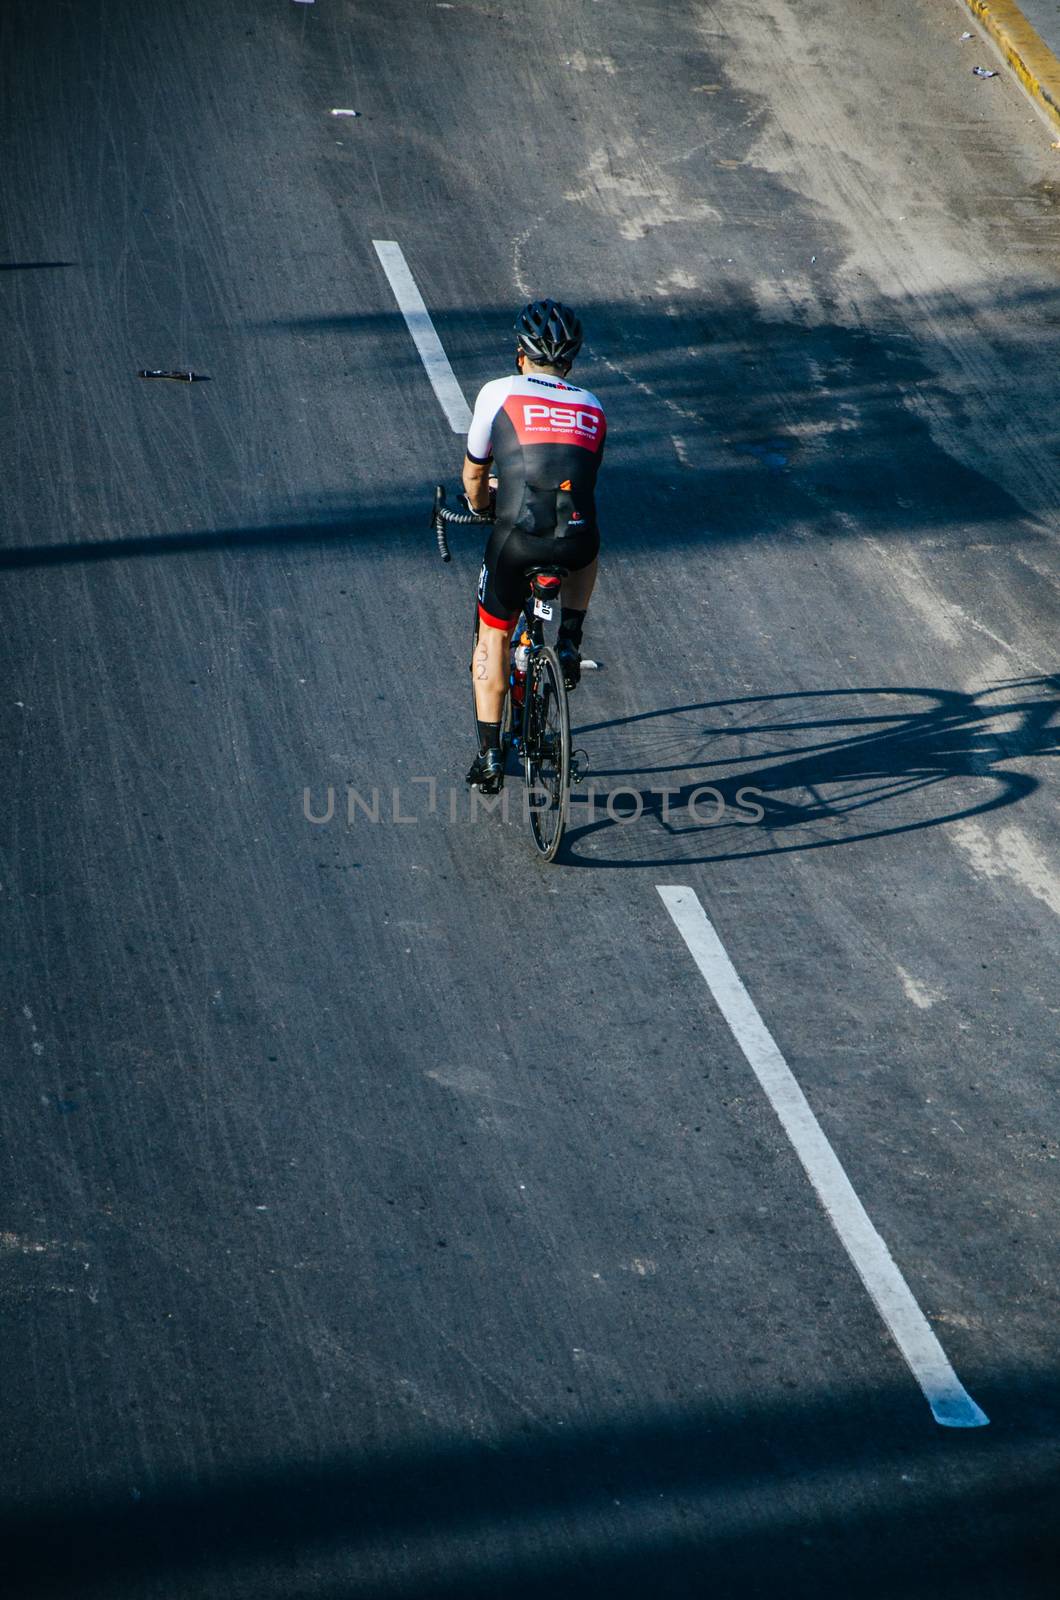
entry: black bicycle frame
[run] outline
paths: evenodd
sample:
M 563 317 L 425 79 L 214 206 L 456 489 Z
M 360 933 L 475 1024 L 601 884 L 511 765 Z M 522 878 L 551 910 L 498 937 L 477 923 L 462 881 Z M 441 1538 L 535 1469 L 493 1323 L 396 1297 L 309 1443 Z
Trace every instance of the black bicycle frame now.
M 524 609 L 527 621 L 526 631 L 529 637 L 529 652 L 519 733 L 520 747 L 525 752 L 528 729 L 529 709 L 533 697 L 530 691 L 531 675 L 536 659 L 545 643 L 542 617 L 537 614 L 537 602 L 550 606 L 558 599 L 562 578 L 568 575 L 566 569 L 555 567 L 536 569 L 529 574 L 530 584 Z M 556 579 L 561 582 L 547 581 Z M 513 718 L 513 735 L 515 730 Z

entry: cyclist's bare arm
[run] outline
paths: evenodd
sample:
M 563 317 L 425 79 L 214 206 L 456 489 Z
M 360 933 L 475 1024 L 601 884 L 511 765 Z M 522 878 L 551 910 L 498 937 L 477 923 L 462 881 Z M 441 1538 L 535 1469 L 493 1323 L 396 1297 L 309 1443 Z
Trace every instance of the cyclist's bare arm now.
M 462 476 L 463 486 L 473 509 L 477 511 L 485 511 L 489 509 L 490 498 L 489 493 L 489 479 L 492 462 L 478 463 L 465 455 Z

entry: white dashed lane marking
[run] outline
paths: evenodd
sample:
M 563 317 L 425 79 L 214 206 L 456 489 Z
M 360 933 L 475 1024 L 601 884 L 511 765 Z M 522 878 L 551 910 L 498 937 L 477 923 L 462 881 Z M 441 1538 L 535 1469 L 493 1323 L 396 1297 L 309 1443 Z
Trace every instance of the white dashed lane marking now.
M 879 1233 L 873 1225 L 791 1071 L 761 1017 L 692 888 L 657 885 L 658 892 L 706 982 L 722 1014 L 775 1111 L 847 1253 L 921 1389 L 936 1421 L 942 1426 L 966 1428 L 986 1425 L 989 1420 L 963 1387 Z
M 471 413 L 399 243 L 373 240 L 374 247 L 436 395 L 454 433 L 466 435 L 471 421 Z

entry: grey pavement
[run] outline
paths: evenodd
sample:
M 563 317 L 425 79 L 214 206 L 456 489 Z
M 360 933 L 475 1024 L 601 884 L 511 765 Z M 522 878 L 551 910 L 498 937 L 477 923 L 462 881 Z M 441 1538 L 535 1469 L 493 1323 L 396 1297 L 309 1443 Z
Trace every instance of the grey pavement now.
M 949 7 L 847 3 L 542 0 L 105 4 L 52 8 L 15 0 L 3 10 L 3 604 L 3 1092 L 0 1096 L 0 1533 L 9 1595 L 139 1599 L 849 1594 L 873 1600 L 1054 1595 L 1058 1552 L 1057 807 L 1060 197 L 1039 121 L 1014 81 L 972 81 Z M 373 238 L 400 242 L 466 395 L 508 366 L 513 311 L 533 292 L 577 303 L 590 335 L 579 371 L 611 420 L 601 499 L 606 554 L 586 641 L 604 667 L 576 692 L 572 714 L 599 793 L 632 789 L 643 814 L 626 825 L 578 797 L 564 859 L 539 868 L 518 817 L 472 818 L 460 779 L 471 749 L 466 658 L 478 545 L 471 530 L 443 569 L 426 524 L 431 484 L 456 479 L 461 458 L 374 256 Z M 663 883 L 693 887 L 987 1427 L 962 1433 L 937 1427 L 657 896 Z M 761 821 L 696 819 L 686 801 L 698 785 L 760 792 Z M 143 382 L 137 369 L 188 364 L 208 382 Z M 380 814 L 344 813 L 349 784 Z

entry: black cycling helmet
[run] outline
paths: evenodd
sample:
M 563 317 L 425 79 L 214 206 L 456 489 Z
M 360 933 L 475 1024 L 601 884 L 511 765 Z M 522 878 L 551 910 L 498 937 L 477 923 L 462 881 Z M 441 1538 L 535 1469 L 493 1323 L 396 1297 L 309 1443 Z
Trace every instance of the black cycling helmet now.
M 568 366 L 575 358 L 581 349 L 583 338 L 581 322 L 576 313 L 570 308 L 549 298 L 528 304 L 518 316 L 514 325 L 519 346 L 530 360 L 542 364 Z

